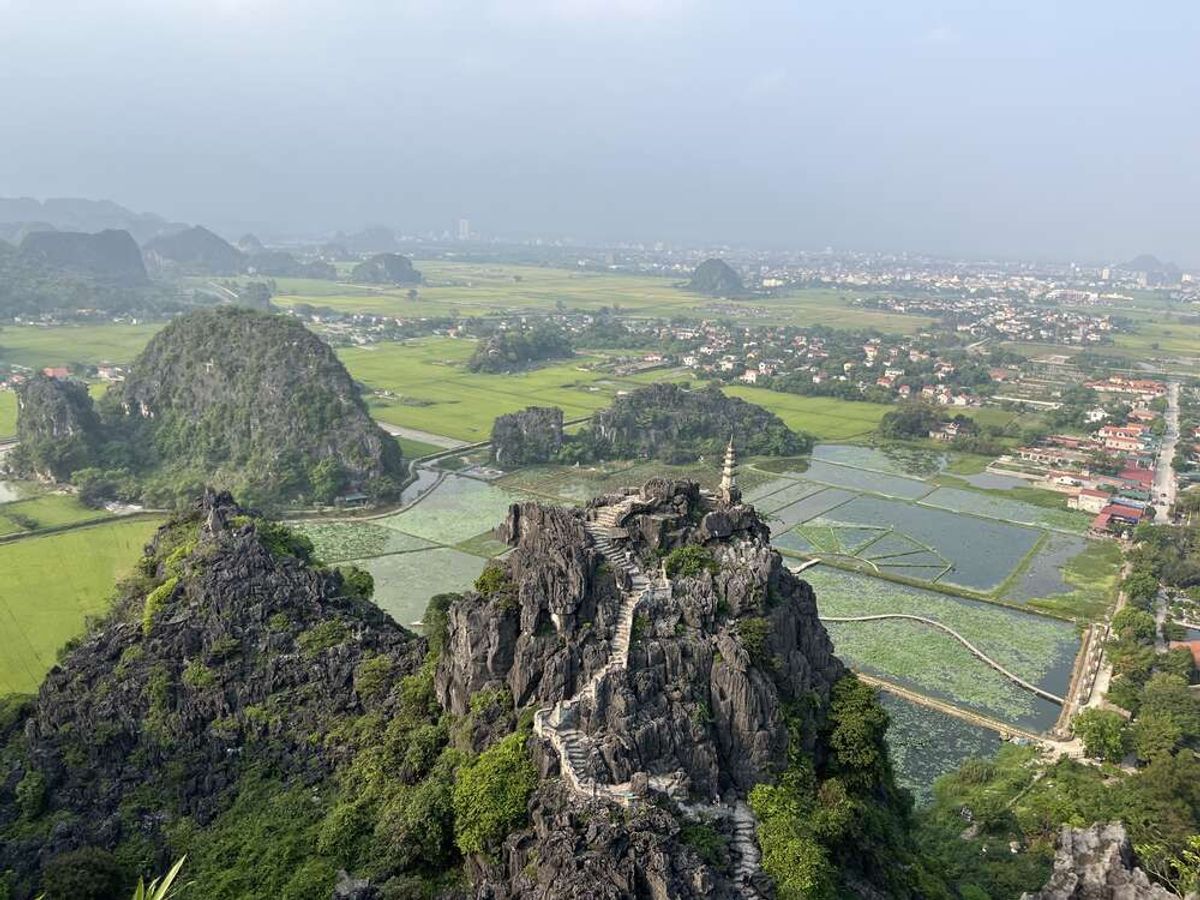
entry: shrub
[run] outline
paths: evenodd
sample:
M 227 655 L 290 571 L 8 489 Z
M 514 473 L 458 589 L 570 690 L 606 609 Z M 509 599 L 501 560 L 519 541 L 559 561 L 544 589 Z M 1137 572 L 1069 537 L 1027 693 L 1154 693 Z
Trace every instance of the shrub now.
M 153 627 L 154 620 L 166 605 L 179 581 L 178 576 L 171 576 L 146 596 L 144 603 L 142 619 L 143 633 L 149 634 Z
M 116 859 L 107 851 L 94 847 L 85 847 L 53 857 L 45 865 L 43 883 L 45 900 L 111 900 L 116 897 L 127 896 L 124 872 Z
M 456 843 L 463 853 L 478 853 L 496 847 L 508 833 L 519 827 L 526 821 L 528 800 L 537 784 L 537 772 L 525 748 L 525 734 L 519 732 L 510 735 L 458 770 L 453 792 Z
M 770 626 L 766 619 L 759 617 L 752 617 L 738 620 L 736 627 L 738 635 L 751 660 L 757 664 L 761 663 L 765 660 L 767 640 L 770 632 Z
M 182 680 L 184 684 L 191 688 L 199 690 L 211 687 L 217 682 L 212 670 L 198 659 L 191 661 L 182 674 Z
M 501 609 L 505 611 L 512 611 L 516 609 L 518 600 L 515 584 L 509 576 L 507 570 L 501 565 L 494 563 L 489 563 L 474 583 L 475 590 L 485 598 L 497 602 Z
M 350 632 L 344 623 L 336 619 L 332 619 L 322 622 L 298 636 L 298 643 L 303 653 L 309 657 L 314 657 L 326 650 L 343 642 Z
M 1085 750 L 1088 756 L 1116 763 L 1124 757 L 1126 745 L 1125 720 L 1120 714 L 1110 711 L 1098 709 L 1087 709 L 1074 718 L 1073 729 L 1083 742 Z
M 369 700 L 384 696 L 393 679 L 392 675 L 394 666 L 391 657 L 380 655 L 363 660 L 356 668 L 354 674 L 354 684 L 356 692 L 364 699 Z
M 368 601 L 373 597 L 375 586 L 373 576 L 368 572 L 356 566 L 350 565 L 343 565 L 336 568 L 342 577 L 344 586 L 348 593 L 355 598 L 364 601 Z
M 680 836 L 683 843 L 693 848 L 704 862 L 713 867 L 722 867 L 725 862 L 727 839 L 707 823 L 686 823 L 681 827 Z
M 45 776 L 38 770 L 30 768 L 16 785 L 14 793 L 17 804 L 23 816 L 28 819 L 36 818 L 45 808 L 47 789 Z
M 698 545 L 687 545 L 672 550 L 665 558 L 667 577 L 690 577 L 698 575 L 704 572 L 715 574 L 719 571 L 719 566 L 709 551 Z

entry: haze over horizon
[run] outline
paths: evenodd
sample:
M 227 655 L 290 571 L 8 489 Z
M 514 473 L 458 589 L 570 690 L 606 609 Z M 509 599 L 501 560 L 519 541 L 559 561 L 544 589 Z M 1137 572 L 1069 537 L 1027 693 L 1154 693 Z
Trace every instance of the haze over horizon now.
M 78 196 L 111 199 L 133 208 L 224 230 L 325 231 L 379 221 L 410 231 L 448 228 L 462 215 L 482 232 L 602 240 L 666 240 L 1118 261 L 1146 251 L 1185 265 L 1200 265 L 1197 237 L 1200 65 L 1185 65 L 1200 34 L 1200 8 L 1177 1 L 1159 5 L 1154 16 L 1125 4 L 1006 2 L 981 10 L 953 2 L 806 4 L 696 0 L 554 0 L 384 3 L 371 0 L 186 0 L 166 5 L 139 0 L 0 0 L 0 137 L 0 196 Z

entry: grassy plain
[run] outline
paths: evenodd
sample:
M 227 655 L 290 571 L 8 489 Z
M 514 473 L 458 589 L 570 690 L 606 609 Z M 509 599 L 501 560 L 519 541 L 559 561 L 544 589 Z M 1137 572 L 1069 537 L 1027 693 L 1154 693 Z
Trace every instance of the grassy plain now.
M 740 314 L 771 322 L 876 329 L 897 333 L 914 333 L 933 322 L 928 317 L 903 315 L 856 306 L 851 301 L 860 293 L 825 289 L 805 289 L 774 296 L 733 302 L 713 300 L 680 290 L 672 278 L 521 265 L 459 263 L 416 259 L 415 264 L 427 281 L 417 288 L 417 299 L 409 299 L 408 288 L 387 289 L 303 279 L 275 279 L 280 293 L 274 302 L 288 307 L 304 303 L 346 311 L 403 316 L 479 316 L 556 311 L 558 304 L 573 310 L 595 310 L 605 307 L 617 308 L 625 316 L 652 317 L 725 315 L 736 319 Z
M 771 391 L 764 388 L 736 386 L 726 389 L 729 395 L 739 397 L 768 409 L 778 415 L 791 429 L 805 431 L 825 441 L 838 441 L 862 437 L 874 431 L 882 417 L 891 407 L 883 404 L 844 401 L 832 398 L 808 397 Z
M 42 536 L 33 536 L 0 545 L 0 648 L 0 693 L 33 691 L 55 661 L 58 648 L 82 631 L 86 617 L 105 613 L 115 581 L 131 569 L 160 521 L 148 518 L 119 520 Z
M 0 390 L 0 439 L 13 437 L 16 433 L 17 415 L 16 393 L 6 390 Z
M 112 518 L 110 513 L 85 506 L 75 496 L 62 494 L 44 494 L 33 498 L 0 504 L 0 535 L 18 531 L 33 531 L 82 522 Z M 6 530 L 5 525 L 13 526 Z
M 140 324 L 59 325 L 51 327 L 6 325 L 0 331 L 0 362 L 37 368 L 77 363 L 93 365 L 104 362 L 119 364 L 130 362 L 165 322 Z
M 465 364 L 474 350 L 474 342 L 449 338 L 424 338 L 411 341 L 342 349 L 338 353 L 355 379 L 374 389 L 390 391 L 395 398 L 372 398 L 371 413 L 382 421 L 469 441 L 487 440 L 495 416 L 531 405 L 561 406 L 567 419 L 585 416 L 609 404 L 619 390 L 633 390 L 644 382 L 614 377 L 600 366 L 605 361 L 602 355 L 584 355 L 522 373 L 507 375 L 479 374 L 468 371 Z M 679 380 L 688 377 L 682 373 L 659 372 L 660 378 Z

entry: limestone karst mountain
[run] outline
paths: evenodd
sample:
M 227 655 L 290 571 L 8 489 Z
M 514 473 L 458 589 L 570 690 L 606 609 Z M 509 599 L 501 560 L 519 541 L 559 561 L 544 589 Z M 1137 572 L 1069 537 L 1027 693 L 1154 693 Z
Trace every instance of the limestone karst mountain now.
M 163 528 L 132 577 L 121 584 L 115 610 L 52 669 L 35 700 L 7 704 L 0 719 L 0 863 L 11 897 L 25 900 L 63 869 L 115 872 L 126 880 L 187 852 L 194 886 L 183 897 L 332 896 L 336 882 L 353 896 L 764 898 L 788 894 L 799 877 L 836 896 L 913 897 L 918 864 L 905 836 L 906 800 L 893 784 L 883 737 L 886 720 L 870 693 L 839 663 L 819 622 L 812 590 L 784 568 L 753 508 L 706 494 L 693 482 L 658 480 L 573 510 L 528 503 L 513 506 L 501 530 L 513 552 L 487 565 L 472 592 L 434 598 L 426 619 L 427 640 L 407 633 L 368 602 L 370 577 L 320 566 L 306 541 L 214 494 Z
M 698 265 L 687 285 L 688 290 L 716 297 L 737 297 L 745 292 L 743 281 L 736 271 L 723 260 L 719 258 L 711 258 Z
M 333 350 L 295 318 L 232 307 L 196 311 L 177 318 L 155 335 L 130 367 L 126 381 L 113 387 L 98 405 L 103 429 L 88 429 L 90 456 L 73 453 L 65 460 L 53 433 L 43 427 L 58 413 L 41 407 L 67 393 L 68 387 L 42 388 L 21 400 L 18 427 L 32 439 L 14 459 L 20 471 L 50 472 L 62 480 L 87 467 L 89 487 L 122 484 L 134 478 L 139 484 L 119 489 L 164 505 L 206 483 L 237 490 L 262 505 L 308 498 L 328 503 L 347 490 L 364 490 L 381 497 L 394 491 L 403 477 L 400 447 L 371 418 L 353 381 Z M 92 407 L 82 387 L 71 394 L 77 407 Z
M 20 245 L 20 252 L 36 262 L 51 268 L 126 285 L 140 285 L 146 283 L 147 276 L 140 249 L 128 232 L 120 230 L 107 230 L 95 233 L 56 231 L 35 231 L 25 236 Z

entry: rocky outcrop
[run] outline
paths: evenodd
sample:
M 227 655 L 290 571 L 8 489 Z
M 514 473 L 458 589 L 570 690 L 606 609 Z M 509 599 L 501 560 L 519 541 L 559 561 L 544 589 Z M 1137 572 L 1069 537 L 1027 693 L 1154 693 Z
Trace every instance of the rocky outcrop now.
M 728 885 L 719 868 L 708 863 L 684 840 L 679 816 L 650 804 L 628 811 L 600 802 L 580 803 L 559 784 L 548 782 L 536 793 L 531 804 L 531 829 L 508 838 L 494 866 L 477 861 L 474 866 L 475 896 L 507 900 L 516 897 L 540 900 L 611 900 L 633 897 L 680 900 L 730 896 Z
M 421 272 L 415 269 L 407 257 L 394 253 L 379 253 L 354 267 L 351 273 L 350 280 L 355 283 L 368 284 L 420 284 L 423 280 Z
M 735 297 L 745 293 L 745 288 L 739 274 L 720 258 L 710 258 L 699 265 L 694 271 L 687 285 L 688 290 L 716 297 Z
M 547 462 L 553 459 L 563 445 L 563 411 L 556 407 L 529 407 L 520 411 L 499 416 L 494 420 L 491 436 L 491 453 L 493 462 L 499 465 L 512 467 Z
M 8 462 L 15 472 L 22 475 L 54 480 L 65 480 L 75 471 L 93 464 L 102 438 L 100 422 L 96 414 L 86 385 L 81 382 L 36 375 L 18 388 L 18 437 L 21 443 Z
M 774 413 L 739 398 L 727 396 L 716 386 L 691 390 L 672 383 L 657 383 L 615 398 L 612 405 L 593 416 L 590 432 L 582 437 L 598 458 L 654 457 L 670 462 L 688 461 L 706 453 L 717 457 L 733 434 L 740 453 L 766 455 L 798 455 L 811 449 L 812 437 L 793 431 Z
M 1052 876 L 1040 892 L 1023 894 L 1022 900 L 1180 900 L 1177 895 L 1150 881 L 1146 873 L 1136 866 L 1134 854 L 1124 827 L 1121 823 L 1101 823 L 1082 829 L 1064 825 L 1061 832 Z
M 133 363 L 126 381 L 112 390 L 104 402 L 105 422 L 137 448 L 158 448 L 159 456 L 151 465 L 201 472 L 206 481 L 224 486 L 252 485 L 256 496 L 272 499 L 310 497 L 329 503 L 342 491 L 374 484 L 393 488 L 403 477 L 399 445 L 373 421 L 351 377 L 332 349 L 295 318 L 236 308 L 220 308 L 180 316 L 157 334 Z
M 188 274 L 229 276 L 241 273 L 245 269 L 246 257 L 242 252 L 219 236 L 202 226 L 194 226 L 177 232 L 152 239 L 143 248 L 146 259 L 154 268 L 162 271 Z
M 769 531 L 749 506 L 720 504 L 691 481 L 653 480 L 636 493 L 599 498 L 583 511 L 526 503 L 513 506 L 501 533 L 513 547 L 491 596 L 470 593 L 450 606 L 447 643 L 436 678 L 440 700 L 450 711 L 467 710 L 476 691 L 508 690 L 516 709 L 534 707 L 541 771 L 564 774 L 564 788 L 586 803 L 590 793 L 613 802 L 656 796 L 709 817 L 730 843 L 739 840 L 738 803 L 757 782 L 771 779 L 788 764 L 789 732 L 784 711 L 801 718 L 802 747 L 819 765 L 825 752 L 818 739 L 831 686 L 846 673 L 819 621 L 811 588 L 788 571 L 768 544 Z M 603 867 L 603 896 L 619 896 L 634 883 L 654 897 L 732 896 L 733 862 L 706 873 L 674 871 L 669 860 L 652 876 L 633 862 L 624 870 L 619 858 L 639 840 L 627 831 L 613 863 Z M 593 828 L 581 839 L 570 813 L 559 809 L 533 843 L 510 843 L 507 885 L 495 895 L 547 896 L 520 871 L 533 845 L 541 855 L 548 843 L 577 847 L 597 837 Z M 563 879 L 579 878 L 580 889 L 598 877 L 563 854 Z M 643 846 L 635 856 L 650 861 L 669 852 L 661 844 Z M 635 602 L 631 629 L 621 623 Z
M 141 285 L 148 280 L 140 249 L 127 230 L 106 230 L 94 234 L 62 231 L 39 231 L 28 234 L 21 242 L 20 250 L 23 255 L 52 268 L 128 285 Z
M 327 728 L 363 711 L 359 677 L 364 661 L 397 680 L 417 670 L 426 645 L 356 593 L 339 572 L 309 565 L 305 545 L 274 524 L 249 516 L 226 495 L 209 493 L 192 511 L 161 529 L 108 621 L 88 635 L 47 676 L 21 728 L 20 755 L 7 748 L 0 774 L 0 832 L 31 811 L 19 785 L 37 783 L 37 813 L 57 822 L 48 832 L 29 828 L 22 837 L 0 842 L 0 868 L 27 878 L 46 859 L 81 846 L 111 850 L 129 839 L 142 842 L 161 871 L 169 862 L 167 825 L 184 816 L 203 828 L 228 806 L 240 778 L 252 767 L 295 784 L 318 784 L 331 775 L 346 749 L 325 739 Z

